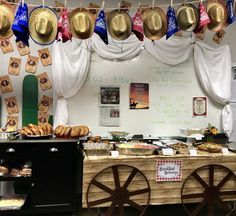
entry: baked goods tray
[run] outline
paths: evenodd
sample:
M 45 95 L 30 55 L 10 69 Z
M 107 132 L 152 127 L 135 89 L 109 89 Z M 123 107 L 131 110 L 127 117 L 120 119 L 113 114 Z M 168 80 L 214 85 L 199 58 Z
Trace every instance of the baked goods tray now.
M 212 143 L 205 142 L 205 143 L 203 142 L 201 143 L 199 143 L 195 144 L 195 146 L 197 149 L 211 153 L 220 153 L 222 151 L 223 145 Z
M 175 149 L 178 153 L 183 154 L 189 154 L 189 146 L 185 143 L 179 141 L 179 142 L 171 144 L 169 144 L 166 146 L 173 148 L 171 149 Z
M 118 150 L 120 155 L 129 155 L 140 156 L 144 156 L 153 155 L 159 147 L 155 145 L 145 143 L 141 142 L 126 142 L 128 143 L 123 143 L 116 145 L 117 150 Z
M 24 204 L 27 196 L 23 194 L 19 194 L 17 195 L 12 195 L 0 196 L 0 211 L 14 210 L 18 210 L 21 209 L 21 208 Z
M 119 148 L 118 146 L 117 150 L 118 149 L 120 155 L 124 155 L 139 156 L 144 156 L 153 155 L 156 151 L 156 149 L 150 149 L 134 148 Z
M 86 156 L 108 156 L 110 152 L 111 147 L 108 144 L 104 143 L 83 143 L 83 149 Z

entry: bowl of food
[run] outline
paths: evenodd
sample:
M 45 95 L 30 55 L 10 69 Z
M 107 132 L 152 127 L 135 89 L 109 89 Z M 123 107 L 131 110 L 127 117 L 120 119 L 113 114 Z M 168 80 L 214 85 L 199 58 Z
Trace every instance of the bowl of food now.
M 103 142 L 99 143 L 83 143 L 83 147 L 85 155 L 88 156 L 108 156 L 111 148 L 111 146 L 106 143 L 102 143 Z
M 128 132 L 118 131 L 109 131 L 111 132 L 107 132 L 111 134 L 112 138 L 112 140 L 116 141 L 120 141 L 120 139 L 125 138 L 126 138 L 129 133 Z

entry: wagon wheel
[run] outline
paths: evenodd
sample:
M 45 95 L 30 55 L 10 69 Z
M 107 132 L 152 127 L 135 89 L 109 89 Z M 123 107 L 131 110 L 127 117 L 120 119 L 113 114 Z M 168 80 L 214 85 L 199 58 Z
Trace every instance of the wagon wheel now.
M 217 213 L 223 212 L 219 215 L 226 216 L 232 215 L 235 209 L 235 206 L 228 202 L 224 202 L 223 200 L 235 200 L 236 196 L 236 175 L 229 169 L 221 165 L 211 164 L 213 165 L 208 165 L 198 168 L 187 177 L 182 185 L 181 194 L 182 203 L 185 211 L 190 216 L 204 215 L 213 216 Z M 187 205 L 185 204 L 190 203 Z
M 97 207 L 109 207 L 105 211 L 104 216 L 113 216 L 117 215 L 121 216 L 125 216 L 125 211 L 124 206 L 130 206 L 139 216 L 143 215 L 147 208 L 150 200 L 150 186 L 148 181 L 145 175 L 141 171 L 134 167 L 126 165 L 115 165 L 104 169 L 98 173 L 96 175 L 91 181 L 88 186 L 86 196 L 87 206 L 93 215 L 97 215 L 95 212 Z M 100 195 L 97 197 L 94 196 L 95 192 Z M 139 182 L 139 188 L 137 185 Z

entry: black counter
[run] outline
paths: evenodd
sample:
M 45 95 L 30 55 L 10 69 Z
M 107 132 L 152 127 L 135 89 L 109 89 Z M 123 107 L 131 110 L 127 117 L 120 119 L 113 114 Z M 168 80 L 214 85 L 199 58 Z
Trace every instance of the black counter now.
M 40 138 L 26 138 L 22 139 L 6 140 L 0 140 L 0 144 L 3 143 L 25 143 L 23 144 L 32 143 L 73 143 L 78 142 L 78 139 L 73 139 L 57 138 L 46 138 L 48 139 Z

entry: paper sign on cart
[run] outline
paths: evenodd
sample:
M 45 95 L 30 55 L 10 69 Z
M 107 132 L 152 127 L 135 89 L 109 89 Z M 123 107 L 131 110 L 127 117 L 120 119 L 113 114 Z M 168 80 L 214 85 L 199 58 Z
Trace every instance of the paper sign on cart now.
M 156 177 L 156 181 L 181 181 L 182 179 L 182 160 L 158 160 L 157 163 Z

